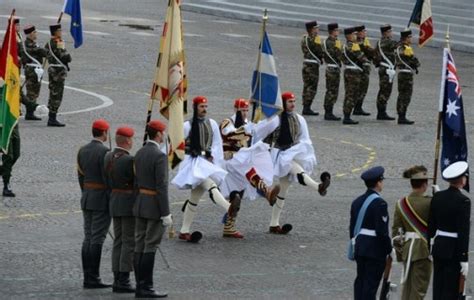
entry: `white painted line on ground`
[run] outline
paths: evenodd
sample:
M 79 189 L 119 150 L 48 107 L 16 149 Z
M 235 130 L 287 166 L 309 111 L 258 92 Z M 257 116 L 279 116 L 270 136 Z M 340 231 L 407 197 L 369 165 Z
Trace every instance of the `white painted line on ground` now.
M 151 36 L 155 37 L 159 35 L 151 33 L 145 32 L 128 32 L 131 34 L 139 36 Z
M 199 34 L 187 33 L 182 34 L 186 37 L 204 37 L 204 35 Z
M 59 19 L 58 18 L 58 16 L 41 16 L 41 18 L 55 20 Z
M 10 15 L 0 15 L 1 18 L 10 18 Z M 25 18 L 17 15 L 15 15 L 15 18 L 22 19 L 23 19 Z
M 231 21 L 221 20 L 211 20 L 210 22 L 214 23 L 227 24 L 238 24 L 238 22 Z
M 196 21 L 192 20 L 184 20 L 183 18 L 182 22 L 185 23 L 196 23 Z
M 276 34 L 269 34 L 271 37 L 283 39 L 299 39 L 299 37 L 295 36 L 284 35 Z
M 251 36 L 247 35 L 238 34 L 228 33 L 220 33 L 220 35 L 231 37 L 238 38 L 251 38 Z
M 92 35 L 103 36 L 108 36 L 112 34 L 109 33 L 102 32 L 96 31 L 87 31 L 83 30 L 84 33 Z
M 51 35 L 50 31 L 46 30 L 37 30 L 37 32 L 44 34 Z

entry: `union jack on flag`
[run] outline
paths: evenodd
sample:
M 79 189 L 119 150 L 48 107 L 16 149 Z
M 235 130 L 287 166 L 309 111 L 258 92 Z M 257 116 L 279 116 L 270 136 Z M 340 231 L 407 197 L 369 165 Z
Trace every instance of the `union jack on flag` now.
M 443 132 L 442 141 L 441 164 L 441 171 L 451 164 L 458 161 L 467 161 L 468 157 L 468 152 L 463 105 L 461 87 L 453 57 L 449 50 L 450 49 L 444 48 L 443 70 L 441 86 L 439 110 L 442 116 L 442 126 Z M 469 184 L 464 188 L 469 191 Z

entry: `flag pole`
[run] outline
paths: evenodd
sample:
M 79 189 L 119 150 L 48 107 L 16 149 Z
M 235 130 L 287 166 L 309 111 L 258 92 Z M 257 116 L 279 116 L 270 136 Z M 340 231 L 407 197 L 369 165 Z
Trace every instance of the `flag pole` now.
M 62 19 L 63 13 L 63 11 L 61 11 L 57 21 L 57 24 L 60 24 Z
M 438 116 L 437 127 L 435 147 L 434 171 L 433 178 L 433 184 L 435 185 L 437 182 L 438 169 L 439 165 L 440 147 L 441 129 L 443 109 L 443 103 L 445 91 L 445 78 L 446 66 L 445 55 L 443 51 L 443 56 L 442 79 L 440 93 L 440 102 Z M 450 42 L 449 31 L 449 24 L 448 24 L 445 38 L 446 40 L 446 48 L 449 52 L 450 47 L 449 40 Z
M 261 94 L 261 74 L 260 70 L 261 60 L 261 56 L 263 45 L 264 38 L 266 27 L 266 23 L 268 20 L 267 8 L 266 10 L 265 8 L 264 13 L 262 19 L 263 20 L 262 25 L 261 37 L 260 42 L 259 52 L 257 58 L 257 76 L 255 86 L 259 86 L 259 106 L 261 109 L 261 101 L 262 103 Z M 255 102 L 253 102 L 252 119 L 254 121 L 255 117 L 257 106 Z M 252 95 L 254 94 L 255 90 L 252 90 Z

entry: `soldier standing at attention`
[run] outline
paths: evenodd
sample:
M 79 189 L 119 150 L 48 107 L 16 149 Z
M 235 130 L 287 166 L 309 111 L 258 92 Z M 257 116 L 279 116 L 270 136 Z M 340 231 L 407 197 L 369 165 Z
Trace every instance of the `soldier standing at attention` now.
M 338 39 L 339 31 L 337 23 L 331 23 L 327 25 L 329 37 L 323 42 L 324 58 L 326 62 L 326 90 L 324 102 L 325 115 L 323 119 L 331 121 L 340 121 L 341 117 L 336 117 L 333 113 L 333 107 L 337 100 L 338 96 L 340 81 L 340 72 L 342 56 L 342 47 L 341 43 Z
M 363 70 L 363 65 L 369 61 L 367 59 L 356 42 L 356 32 L 354 27 L 345 28 L 344 32 L 346 37 L 346 43 L 343 49 L 343 62 L 345 66 L 344 75 L 344 79 L 345 93 L 343 109 L 344 115 L 343 124 L 348 125 L 354 125 L 359 123 L 351 119 L 351 114 L 355 104 L 358 101 L 360 92 L 359 92 Z
M 361 82 L 359 96 L 357 103 L 355 105 L 353 115 L 369 116 L 371 114 L 363 110 L 362 106 L 368 90 L 371 68 L 371 61 L 374 55 L 374 50 L 371 46 L 370 42 L 366 35 L 367 35 L 367 31 L 364 25 L 356 27 L 357 35 L 357 42 L 361 50 L 367 58 L 369 60 L 362 65 L 363 71 L 361 78 Z
M 422 166 L 414 166 L 403 172 L 403 177 L 409 179 L 413 191 L 407 196 L 399 200 L 395 208 L 394 219 L 392 227 L 392 233 L 394 237 L 394 246 L 396 250 L 398 261 L 403 261 L 404 267 L 402 274 L 402 281 L 403 287 L 401 300 L 423 300 L 426 294 L 431 276 L 432 264 L 429 258 L 429 249 L 428 242 L 427 225 L 431 201 L 431 197 L 425 195 L 428 185 L 428 176 L 426 167 Z
M 388 229 L 389 219 L 387 208 L 387 202 L 380 197 L 380 194 L 383 189 L 384 171 L 384 167 L 378 166 L 370 169 L 361 174 L 361 179 L 366 183 L 367 191 L 352 202 L 350 218 L 350 237 L 354 246 L 354 257 L 357 264 L 357 276 L 354 283 L 354 300 L 375 300 L 378 287 L 383 275 L 387 257 L 392 252 L 391 240 Z
M 63 96 L 65 81 L 69 69 L 68 65 L 71 61 L 71 57 L 65 48 L 65 44 L 62 38 L 61 24 L 50 25 L 51 38 L 45 46 L 48 51 L 47 57 L 49 65 L 48 71 L 49 81 L 49 89 L 50 93 L 48 102 L 49 116 L 47 125 L 55 127 L 63 127 L 66 125 L 57 120 L 57 113 L 61 104 Z
M 27 37 L 23 44 L 22 63 L 24 66 L 25 79 L 27 92 L 26 97 L 26 111 L 25 120 L 40 120 L 42 119 L 34 115 L 34 111 L 38 105 L 36 100 L 39 96 L 41 85 L 41 79 L 43 72 L 42 64 L 44 59 L 47 55 L 47 50 L 38 46 L 36 41 L 37 39 L 37 32 L 35 26 L 31 25 L 25 26 L 24 32 Z
M 323 61 L 323 51 L 319 34 L 319 26 L 316 21 L 306 22 L 306 25 L 307 34 L 304 35 L 301 43 L 301 47 L 304 59 L 303 64 L 302 75 L 304 84 L 302 97 L 303 101 L 303 108 L 302 115 L 319 115 L 319 113 L 312 110 L 311 107 L 313 100 L 317 92 L 319 77 L 319 68 Z
M 79 150 L 77 157 L 78 180 L 82 191 L 81 204 L 84 220 L 84 240 L 82 246 L 82 262 L 84 274 L 84 280 L 83 287 L 87 289 L 107 288 L 112 286 L 103 283 L 100 277 L 100 264 L 103 244 L 110 225 L 111 219 L 109 213 L 109 192 L 107 188 L 106 183 L 104 164 L 104 158 L 109 149 L 103 144 L 107 139 L 107 135 L 109 128 L 108 122 L 102 119 L 98 119 L 92 123 L 92 130 L 93 140 Z
M 136 218 L 135 231 L 135 252 L 134 256 L 135 274 L 137 282 L 135 298 L 160 298 L 167 297 L 167 293 L 162 292 L 158 292 L 153 289 L 153 273 L 155 258 L 155 254 L 167 226 L 172 225 L 172 218 L 169 207 L 168 188 L 168 160 L 167 155 L 160 150 L 160 143 L 162 143 L 166 125 L 156 119 L 147 124 L 146 131 L 149 139 L 146 144 L 136 153 L 135 160 L 136 184 L 139 192 L 133 208 L 133 213 Z
M 468 163 L 463 161 L 459 161 L 452 164 L 445 169 L 442 174 L 443 178 L 449 182 L 449 188 L 434 194 L 431 204 L 428 225 L 428 233 L 430 240 L 431 249 L 431 254 L 433 258 L 433 300 L 459 299 L 459 282 L 461 275 L 467 279 L 469 265 L 468 260 L 470 228 L 471 203 L 469 198 L 460 191 L 467 184 L 468 176 Z
M 392 39 L 392 29 L 391 25 L 387 24 L 380 27 L 382 36 L 376 47 L 376 65 L 379 69 L 379 90 L 377 98 L 377 108 L 378 112 L 377 116 L 377 120 L 396 120 L 386 113 L 387 103 L 392 92 L 393 80 L 396 74 L 395 67 L 396 67 L 395 52 L 398 43 Z
M 398 89 L 399 93 L 397 101 L 398 124 L 412 125 L 415 121 L 407 120 L 406 115 L 407 109 L 412 97 L 413 87 L 414 73 L 418 74 L 418 67 L 420 67 L 419 61 L 415 56 L 411 46 L 412 40 L 412 34 L 411 30 L 406 30 L 401 32 L 401 38 L 400 45 L 396 48 L 397 60 L 397 66 L 399 70 L 398 77 Z
M 114 274 L 113 292 L 120 293 L 132 293 L 136 290 L 130 285 L 130 272 L 133 271 L 133 256 L 135 245 L 135 220 L 132 210 L 136 196 L 134 189 L 134 158 L 130 154 L 133 144 L 134 129 L 128 127 L 121 127 L 117 129 L 115 139 L 117 147 L 112 151 L 106 154 L 104 163 L 107 182 L 108 187 L 111 192 L 110 199 L 110 214 L 113 219 L 114 238 L 112 253 L 112 270 Z

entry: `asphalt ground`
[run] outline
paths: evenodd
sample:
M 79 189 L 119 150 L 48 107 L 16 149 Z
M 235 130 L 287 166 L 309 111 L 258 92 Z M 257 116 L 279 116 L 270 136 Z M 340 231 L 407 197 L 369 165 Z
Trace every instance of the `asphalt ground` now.
M 391 216 L 397 200 L 409 191 L 409 183 L 400 177 L 404 169 L 415 164 L 424 164 L 432 171 L 442 55 L 442 49 L 414 49 L 421 62 L 420 74 L 416 76 L 414 93 L 407 117 L 416 121 L 415 126 L 400 126 L 393 122 L 376 121 L 374 117 L 378 80 L 374 69 L 364 107 L 374 115 L 367 117 L 354 117 L 361 122 L 356 126 L 343 126 L 338 122 L 325 122 L 321 116 L 306 118 L 319 160 L 314 176 L 328 169 L 333 175 L 333 181 L 327 196 L 323 198 L 307 188 L 296 185 L 291 187 L 281 221 L 293 224 L 294 229 L 287 237 L 267 234 L 272 209 L 262 199 L 243 204 L 237 226 L 246 235 L 244 240 L 222 239 L 221 210 L 207 199 L 201 203 L 192 229 L 204 232 L 202 243 L 196 245 L 165 239 L 160 247 L 169 264 L 169 269 L 157 253 L 155 272 L 155 285 L 168 291 L 171 299 L 351 299 L 356 265 L 346 259 L 350 202 L 366 190 L 359 177 L 362 171 L 370 166 L 381 165 L 386 169 L 385 187 L 382 195 L 388 202 Z M 46 120 L 39 122 L 20 121 L 22 144 L 21 156 L 13 171 L 12 186 L 18 197 L 0 199 L 0 294 L 3 299 L 43 298 L 48 299 L 98 299 L 129 298 L 131 295 L 115 295 L 108 291 L 83 291 L 80 251 L 83 234 L 80 207 L 80 192 L 76 177 L 75 160 L 78 148 L 90 140 L 90 123 L 97 118 L 105 118 L 111 122 L 112 130 L 124 124 L 134 127 L 137 132 L 134 151 L 138 150 L 142 140 L 148 98 L 155 67 L 160 36 L 166 8 L 165 1 L 126 1 L 120 0 L 92 1 L 82 1 L 83 12 L 84 46 L 74 50 L 68 33 L 69 17 L 63 17 L 66 45 L 73 58 L 66 85 L 76 89 L 66 89 L 60 117 L 68 126 L 64 128 L 46 128 Z M 189 100 L 198 95 L 206 95 L 210 102 L 210 116 L 219 121 L 231 114 L 233 99 L 248 96 L 252 72 L 255 66 L 260 28 L 259 24 L 183 12 L 186 51 L 189 79 Z M 303 30 L 270 25 L 268 29 L 275 57 L 282 90 L 292 90 L 299 97 L 302 89 L 300 40 Z M 62 8 L 62 1 L 6 0 L 0 7 L 0 29 L 6 29 L 7 16 L 15 6 L 23 24 L 32 23 L 45 33 Z M 453 51 L 462 85 L 469 146 L 473 149 L 473 69 L 472 54 Z M 190 193 L 171 188 L 171 207 L 177 231 L 182 221 L 181 205 Z M 107 238 L 103 253 L 102 276 L 107 283 L 113 281 L 110 269 L 111 240 Z M 321 111 L 325 88 L 324 68 L 320 72 L 319 90 L 313 108 Z M 389 114 L 395 114 L 396 83 L 389 104 Z M 343 83 L 335 112 L 341 116 L 343 96 Z M 45 82 L 38 102 L 47 103 L 47 86 Z M 395 263 L 393 279 L 399 282 L 401 266 Z M 138 30 L 132 27 L 137 24 L 149 26 L 152 30 Z M 48 35 L 41 33 L 38 38 L 41 44 L 47 41 Z M 473 287 L 471 271 L 468 282 L 469 291 Z

